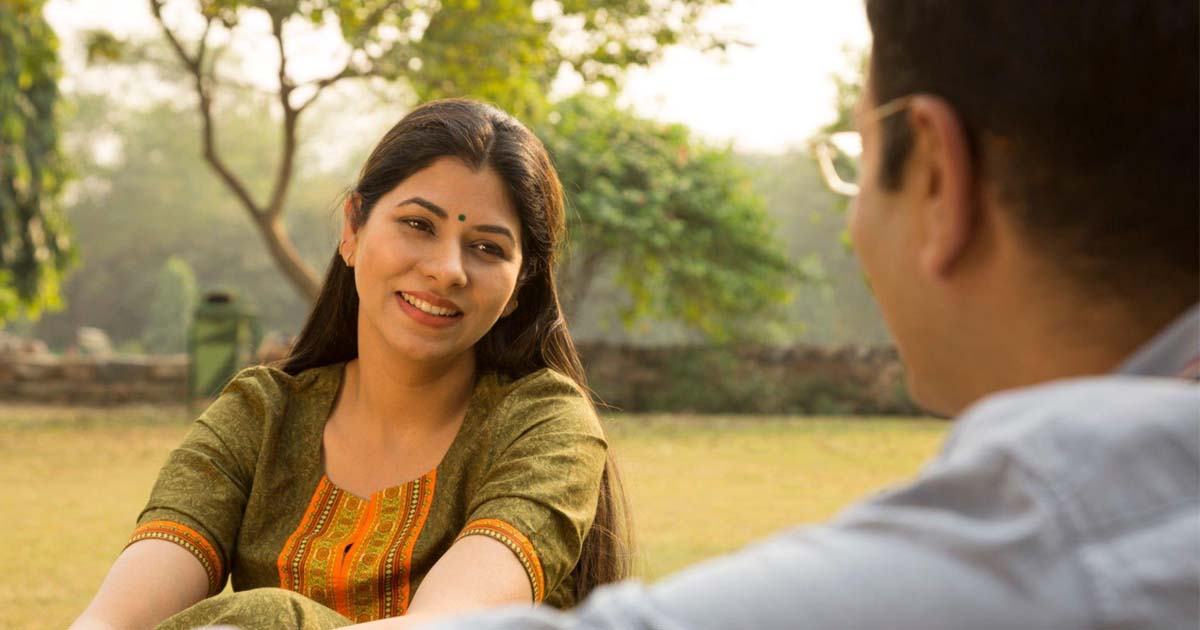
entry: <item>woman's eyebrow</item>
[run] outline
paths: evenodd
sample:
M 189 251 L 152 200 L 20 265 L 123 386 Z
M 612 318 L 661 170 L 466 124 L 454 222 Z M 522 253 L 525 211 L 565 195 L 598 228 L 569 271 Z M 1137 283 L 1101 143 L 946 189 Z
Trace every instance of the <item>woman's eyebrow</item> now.
M 443 220 L 448 219 L 449 215 L 445 210 L 436 204 L 422 197 L 416 196 L 397 203 L 397 207 L 411 204 L 418 205 L 428 210 L 436 215 Z M 489 224 L 474 227 L 478 231 L 497 234 L 505 236 L 515 243 L 516 239 L 512 232 L 507 228 L 502 226 Z
M 516 241 L 515 237 L 509 229 L 505 227 L 496 225 L 481 225 L 474 228 L 479 231 L 484 232 L 497 234 L 505 236 L 515 243 Z
M 428 210 L 443 220 L 448 218 L 448 213 L 442 208 L 436 204 L 419 196 L 415 196 L 398 203 L 396 207 L 412 204 L 418 205 Z

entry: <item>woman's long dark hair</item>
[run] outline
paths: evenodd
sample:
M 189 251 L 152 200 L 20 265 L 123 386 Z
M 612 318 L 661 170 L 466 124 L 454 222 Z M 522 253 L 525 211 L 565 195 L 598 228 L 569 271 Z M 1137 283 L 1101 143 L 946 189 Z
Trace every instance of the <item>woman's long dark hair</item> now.
M 501 177 L 521 219 L 523 261 L 518 283 L 518 307 L 502 319 L 476 344 L 476 358 L 480 371 L 495 371 L 515 379 L 546 367 L 572 378 L 584 393 L 588 392 L 585 374 L 559 305 L 554 272 L 558 249 L 565 234 L 564 198 L 558 176 L 541 141 L 514 118 L 490 105 L 469 100 L 452 99 L 429 102 L 411 111 L 384 136 L 369 156 L 351 193 L 354 228 L 363 226 L 377 201 L 408 177 L 444 157 L 455 157 L 476 170 L 491 168 Z M 282 364 L 283 371 L 294 375 L 311 368 L 356 359 L 358 299 L 352 270 L 335 251 L 317 301 L 288 358 Z M 576 599 L 581 599 L 596 586 L 630 576 L 634 548 L 627 504 L 610 448 L 602 479 L 595 521 L 584 541 L 581 557 L 574 571 Z

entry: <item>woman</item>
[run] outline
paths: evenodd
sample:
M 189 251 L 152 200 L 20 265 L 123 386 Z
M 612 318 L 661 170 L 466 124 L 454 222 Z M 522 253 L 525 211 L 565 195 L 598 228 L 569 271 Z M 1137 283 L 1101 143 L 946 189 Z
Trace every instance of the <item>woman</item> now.
M 334 627 L 413 613 L 437 614 L 524 600 L 567 607 L 598 584 L 626 576 L 629 568 L 623 501 L 598 419 L 587 395 L 581 366 L 560 310 L 553 273 L 557 246 L 565 231 L 562 189 L 543 146 L 523 125 L 493 107 L 472 101 L 446 100 L 419 106 L 387 133 L 370 155 L 345 205 L 343 231 L 319 298 L 289 358 L 277 369 L 260 367 L 244 370 L 201 417 L 164 467 L 134 534 L 75 627 L 150 627 L 169 617 L 166 628 L 229 622 L 245 628 L 277 626 Z M 217 596 L 229 575 L 237 593 Z

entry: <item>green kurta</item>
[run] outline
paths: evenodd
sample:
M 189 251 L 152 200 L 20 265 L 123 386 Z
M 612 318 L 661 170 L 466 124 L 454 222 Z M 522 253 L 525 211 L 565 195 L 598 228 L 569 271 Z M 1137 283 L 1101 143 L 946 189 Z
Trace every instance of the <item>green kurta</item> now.
M 219 592 L 230 575 L 235 591 L 273 587 L 296 592 L 340 614 L 348 624 L 403 614 L 426 572 L 463 535 L 487 535 L 509 547 L 527 571 L 535 600 L 561 607 L 573 604 L 571 575 L 594 517 L 606 447 L 599 421 L 583 393 L 567 378 L 547 368 L 513 381 L 489 373 L 479 377 L 462 426 L 439 466 L 420 478 L 361 498 L 337 487 L 324 475 L 321 454 L 323 429 L 339 389 L 345 364 L 334 364 L 292 375 L 261 366 L 244 370 L 197 420 L 182 445 L 170 454 L 130 542 L 150 538 L 170 540 L 193 552 L 210 574 L 210 596 Z M 189 623 L 212 622 L 189 616 Z M 206 603 L 210 608 L 228 597 Z

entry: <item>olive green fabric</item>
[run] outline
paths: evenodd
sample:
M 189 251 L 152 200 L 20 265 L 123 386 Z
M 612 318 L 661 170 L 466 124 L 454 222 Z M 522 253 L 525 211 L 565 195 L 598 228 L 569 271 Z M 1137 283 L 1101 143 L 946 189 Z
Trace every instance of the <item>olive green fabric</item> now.
M 241 592 L 224 593 L 207 599 L 159 624 L 155 630 L 189 630 L 204 626 L 228 626 L 244 630 L 329 630 L 354 624 L 352 620 L 295 592 L 276 588 L 260 588 Z
M 544 369 L 514 381 L 488 373 L 478 379 L 462 426 L 436 471 L 436 481 L 424 523 L 412 546 L 408 579 L 411 597 L 425 575 L 468 523 L 483 519 L 501 520 L 528 538 L 544 573 L 544 602 L 561 608 L 573 604 L 571 573 L 595 513 L 606 447 L 599 421 L 583 393 L 564 375 Z M 312 369 L 295 376 L 264 366 L 243 370 L 197 420 L 181 446 L 170 454 L 137 524 L 165 521 L 190 527 L 214 548 L 221 566 L 212 591 L 219 592 L 228 576 L 235 591 L 281 586 L 280 553 L 301 522 L 318 486 L 333 485 L 324 476 L 321 454 L 323 428 L 339 390 L 344 363 Z M 236 597 L 207 603 L 216 608 Z

